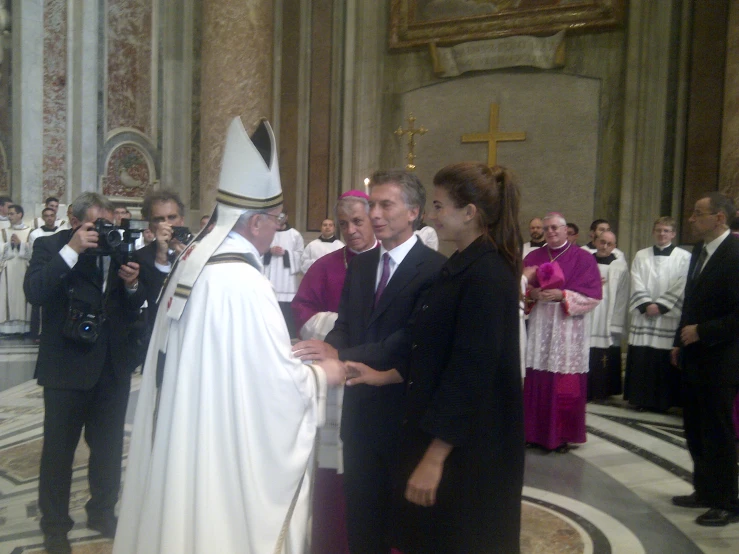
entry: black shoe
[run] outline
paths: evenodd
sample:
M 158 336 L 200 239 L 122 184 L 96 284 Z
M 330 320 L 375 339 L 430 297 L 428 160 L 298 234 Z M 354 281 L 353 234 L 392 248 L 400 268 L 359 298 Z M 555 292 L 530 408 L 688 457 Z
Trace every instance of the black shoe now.
M 672 503 L 677 506 L 685 508 L 710 508 L 709 504 L 698 499 L 695 492 L 690 495 L 678 496 L 672 497 Z
M 117 524 L 117 519 L 114 515 L 104 516 L 92 516 L 88 515 L 87 528 L 99 532 L 104 538 L 114 538 L 115 536 Z
M 702 515 L 697 517 L 696 523 L 703 526 L 716 527 L 725 526 L 731 523 L 738 522 L 739 520 L 739 512 L 716 508 L 712 508 Z
M 54 534 L 49 534 L 44 536 L 44 549 L 50 554 L 71 554 L 72 550 L 68 539 L 66 533 L 56 533 Z
M 570 451 L 570 447 L 567 443 L 563 443 L 563 444 L 554 449 L 554 452 L 564 454 L 564 453 L 568 453 Z

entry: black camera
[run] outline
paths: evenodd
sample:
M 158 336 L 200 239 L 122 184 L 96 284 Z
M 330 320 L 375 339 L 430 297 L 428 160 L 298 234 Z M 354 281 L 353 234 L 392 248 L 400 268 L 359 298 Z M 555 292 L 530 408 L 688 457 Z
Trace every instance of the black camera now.
M 90 248 L 86 250 L 86 254 L 101 256 L 110 256 L 117 252 L 123 241 L 123 235 L 119 227 L 102 218 L 98 218 L 94 223 L 93 230 L 98 233 L 98 246 L 95 248 Z
M 70 305 L 68 315 L 63 326 L 62 333 L 65 338 L 78 342 L 87 344 L 91 344 L 95 343 L 100 333 L 100 328 L 103 322 L 103 316 L 95 313 L 90 313 L 86 310 L 81 310 Z
M 186 245 L 193 239 L 194 235 L 190 231 L 188 227 L 180 226 L 172 226 L 172 238 L 177 240 L 184 245 Z
M 129 260 L 131 253 L 135 251 L 135 244 L 143 232 L 148 226 L 148 222 L 141 220 L 122 219 L 119 227 L 104 219 L 100 218 L 95 221 L 93 229 L 98 233 L 98 247 L 87 249 L 84 253 L 97 256 L 110 256 L 120 265 L 125 265 Z

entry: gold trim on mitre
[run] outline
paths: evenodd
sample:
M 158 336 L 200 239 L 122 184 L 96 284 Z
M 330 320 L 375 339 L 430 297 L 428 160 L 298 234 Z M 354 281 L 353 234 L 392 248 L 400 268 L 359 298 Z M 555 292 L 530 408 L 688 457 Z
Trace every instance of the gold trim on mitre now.
M 264 199 L 256 199 L 238 195 L 218 189 L 216 199 L 217 202 L 232 207 L 246 209 L 267 210 L 278 206 L 283 203 L 283 196 L 282 192 L 270 198 Z

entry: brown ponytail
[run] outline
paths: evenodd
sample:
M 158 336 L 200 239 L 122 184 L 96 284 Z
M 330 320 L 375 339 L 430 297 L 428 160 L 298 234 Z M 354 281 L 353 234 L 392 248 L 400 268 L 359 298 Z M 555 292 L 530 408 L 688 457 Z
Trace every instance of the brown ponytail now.
M 521 238 L 518 222 L 520 199 L 520 192 L 510 171 L 501 166 L 490 167 L 480 162 L 463 162 L 443 167 L 434 178 L 434 185 L 443 188 L 447 193 L 458 209 L 473 203 L 477 209 L 479 226 L 485 238 L 493 243 L 516 275 L 520 276 L 522 269 L 520 253 L 521 245 Z

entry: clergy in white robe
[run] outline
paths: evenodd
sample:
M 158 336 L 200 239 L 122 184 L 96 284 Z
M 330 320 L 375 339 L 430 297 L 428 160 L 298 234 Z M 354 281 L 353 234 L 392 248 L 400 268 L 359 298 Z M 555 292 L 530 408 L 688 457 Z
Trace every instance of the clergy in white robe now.
M 7 196 L 0 196 L 0 230 L 10 227 L 11 223 L 8 217 L 8 212 L 9 208 L 13 203 L 12 199 Z
M 270 139 L 271 147 L 256 149 L 248 138 L 239 118 L 234 119 L 229 130 L 217 198 L 218 220 L 210 234 L 198 236 L 175 264 L 163 294 L 148 352 L 135 418 L 114 554 L 200 554 L 223 553 L 256 554 L 292 554 L 305 552 L 316 428 L 323 422 L 326 387 L 344 382 L 346 372 L 341 362 L 322 362 L 320 366 L 304 364 L 292 356 L 289 338 L 272 286 L 262 273 L 261 256 L 267 251 L 283 215 L 274 137 L 265 120 L 255 132 L 253 141 Z M 269 160 L 262 158 L 264 151 L 271 152 Z
M 0 255 L 0 266 L 2 270 L 0 277 L 0 334 L 18 334 L 30 332 L 31 306 L 26 300 L 23 288 L 23 283 L 32 251 L 29 243 L 30 227 L 22 222 L 24 211 L 20 205 L 11 205 L 8 212 L 9 219 L 11 226 L 1 231 L 2 239 L 2 251 Z
M 631 321 L 624 389 L 624 398 L 641 409 L 664 411 L 673 406 L 682 406 L 680 390 L 681 377 L 678 369 L 671 365 L 669 355 L 681 316 L 685 288 L 690 260 L 690 253 L 672 244 L 675 237 L 675 219 L 663 216 L 656 221 L 653 228 L 654 246 L 639 251 L 633 261 L 631 271 L 631 288 L 629 306 Z
M 606 231 L 612 231 L 608 221 L 604 219 L 596 219 L 591 224 L 589 234 L 590 241 L 581 247 L 586 250 L 591 254 L 595 254 L 597 250 L 595 243 L 596 238 L 602 233 Z M 613 253 L 617 258 L 625 259 L 624 252 L 617 248 L 614 248 Z
M 613 252 L 616 245 L 616 237 L 611 231 L 605 231 L 595 241 L 597 251 L 594 255 L 600 273 L 603 290 L 603 299 L 588 316 L 590 324 L 590 359 L 588 377 L 588 401 L 605 399 L 609 396 L 621 394 L 622 390 L 621 365 L 621 342 L 626 322 L 627 308 L 629 297 L 629 273 L 627 264 L 623 258 L 617 258 Z
M 522 258 L 524 258 L 533 250 L 543 247 L 546 243 L 544 239 L 543 226 L 542 218 L 536 217 L 529 222 L 530 241 L 523 244 Z
M 263 259 L 264 271 L 273 286 L 290 334 L 290 338 L 298 338 L 298 333 L 293 318 L 290 305 L 298 289 L 301 274 L 301 260 L 304 248 L 304 242 L 301 234 L 289 225 L 286 219 L 284 224 L 275 235 L 268 252 L 264 254 Z
M 322 222 L 321 231 L 321 235 L 306 246 L 301 257 L 301 270 L 303 274 L 306 274 L 309 268 L 320 258 L 343 247 L 344 243 L 335 237 L 335 225 L 333 219 L 326 219 Z
M 432 226 L 423 224 L 421 228 L 415 231 L 415 233 L 421 242 L 433 250 L 438 251 L 439 247 L 439 240 L 436 231 Z

